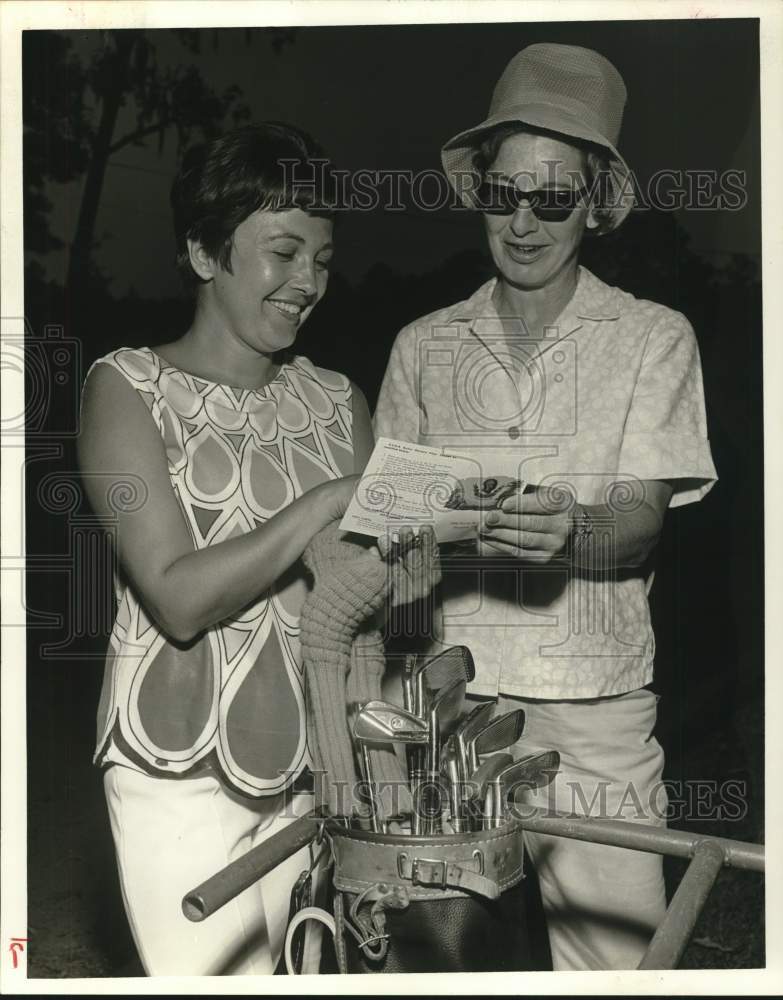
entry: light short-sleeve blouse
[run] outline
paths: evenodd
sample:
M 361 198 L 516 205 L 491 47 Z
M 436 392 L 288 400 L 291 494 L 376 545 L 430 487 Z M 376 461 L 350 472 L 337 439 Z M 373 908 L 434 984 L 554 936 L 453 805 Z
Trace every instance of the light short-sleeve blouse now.
M 621 485 L 628 480 L 672 480 L 671 507 L 701 499 L 717 480 L 707 434 L 700 359 L 694 332 L 683 314 L 609 286 L 580 266 L 575 295 L 541 338 L 529 337 L 520 319 L 516 332 L 502 323 L 492 302 L 496 281 L 485 283 L 471 298 L 419 319 L 402 330 L 393 347 L 374 415 L 375 435 L 414 442 L 475 459 L 477 477 L 490 477 L 513 462 L 517 477 L 557 494 L 566 490 L 584 505 L 608 505 L 619 514 L 633 495 Z M 625 693 L 648 684 L 653 678 L 654 641 L 647 597 L 653 567 L 612 568 L 612 517 L 596 527 L 606 548 L 605 572 L 590 573 L 558 564 L 524 565 L 515 560 L 453 556 L 442 559 L 442 642 L 468 644 L 478 665 L 472 693 L 550 699 L 583 699 Z

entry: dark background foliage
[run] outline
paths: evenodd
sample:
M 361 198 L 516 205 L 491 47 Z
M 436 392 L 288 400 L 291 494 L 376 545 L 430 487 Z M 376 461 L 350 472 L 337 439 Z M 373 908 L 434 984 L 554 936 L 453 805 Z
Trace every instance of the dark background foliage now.
M 548 40 L 591 46 L 611 58 L 627 81 L 629 100 L 621 146 L 642 186 L 660 169 L 746 170 L 748 201 L 740 212 L 637 210 L 617 234 L 586 242 L 582 262 L 607 282 L 682 311 L 694 326 L 701 350 L 711 443 L 721 481 L 702 502 L 669 513 L 652 598 L 657 640 L 656 688 L 661 695 L 659 735 L 667 754 L 667 778 L 746 781 L 748 811 L 740 822 L 701 820 L 692 814 L 675 825 L 757 841 L 763 834 L 763 466 L 758 65 L 757 21 L 708 22 L 640 22 L 98 32 L 26 32 L 23 47 L 25 294 L 28 335 L 28 408 L 44 392 L 45 400 L 28 421 L 27 535 L 30 959 L 32 976 L 106 975 L 131 969 L 132 948 L 121 907 L 99 777 L 90 764 L 103 649 L 111 622 L 107 568 L 77 484 L 72 430 L 78 426 L 78 390 L 89 363 L 115 347 L 156 344 L 187 329 L 191 305 L 178 286 L 166 196 L 180 154 L 189 143 L 248 119 L 287 119 L 313 132 L 345 168 L 437 170 L 439 146 L 447 137 L 483 118 L 494 81 L 509 58 L 527 43 Z M 427 214 L 408 204 L 400 212 L 377 210 L 340 219 L 336 265 L 327 294 L 303 330 L 297 348 L 320 365 L 344 371 L 362 387 L 373 406 L 394 335 L 411 318 L 468 296 L 491 272 L 479 226 L 469 213 L 445 209 Z M 685 964 L 751 967 L 764 963 L 760 881 L 728 873 Z

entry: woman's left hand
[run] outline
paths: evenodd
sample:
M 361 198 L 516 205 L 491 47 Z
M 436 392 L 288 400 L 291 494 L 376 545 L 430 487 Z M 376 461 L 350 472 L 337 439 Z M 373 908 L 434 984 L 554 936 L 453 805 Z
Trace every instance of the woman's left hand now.
M 403 527 L 399 529 L 399 544 L 401 556 L 390 563 L 390 571 L 392 578 L 392 589 L 391 606 L 396 607 L 414 602 L 427 596 L 441 580 L 439 550 L 434 531 L 430 525 L 421 526 L 417 536 L 411 527 Z M 388 557 L 393 544 L 392 540 L 388 535 L 378 537 L 378 549 L 383 559 Z
M 499 553 L 534 563 L 546 563 L 562 557 L 565 553 L 570 531 L 569 510 L 553 510 L 551 506 L 544 505 L 535 493 L 524 493 L 507 498 L 502 504 L 500 509 L 487 512 L 482 518 L 480 528 L 480 547 L 483 554 Z

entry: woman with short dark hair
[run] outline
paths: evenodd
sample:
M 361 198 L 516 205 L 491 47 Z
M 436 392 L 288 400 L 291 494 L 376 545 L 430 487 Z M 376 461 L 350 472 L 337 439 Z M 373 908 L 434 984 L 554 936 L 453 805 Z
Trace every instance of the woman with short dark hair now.
M 187 154 L 172 190 L 178 261 L 196 296 L 192 326 L 179 338 L 154 348 L 113 350 L 91 368 L 84 388 L 79 458 L 87 492 L 96 511 L 113 519 L 119 570 L 116 581 L 117 614 L 110 640 L 99 710 L 95 762 L 102 766 L 125 908 L 147 974 L 271 974 L 280 956 L 293 883 L 310 862 L 309 852 L 299 852 L 200 925 L 188 922 L 180 909 L 184 894 L 312 807 L 314 798 L 304 779 L 311 760 L 305 728 L 305 690 L 298 619 L 310 585 L 301 556 L 317 532 L 343 515 L 374 442 L 365 398 L 344 375 L 317 367 L 291 350 L 300 328 L 326 291 L 332 251 L 333 206 L 322 150 L 303 132 L 280 123 L 242 127 Z M 319 160 L 313 183 L 294 184 L 283 161 L 298 161 L 299 172 Z M 138 500 L 117 511 L 110 499 L 129 483 Z
M 212 141 L 189 149 L 172 186 L 171 195 L 178 267 L 185 282 L 192 285 L 201 280 L 191 263 L 188 241 L 197 239 L 209 254 L 230 272 L 232 237 L 238 226 L 252 213 L 258 211 L 277 212 L 299 208 L 312 217 L 334 221 L 338 207 L 331 163 L 322 147 L 305 132 L 283 123 L 269 122 L 263 124 L 240 127 Z

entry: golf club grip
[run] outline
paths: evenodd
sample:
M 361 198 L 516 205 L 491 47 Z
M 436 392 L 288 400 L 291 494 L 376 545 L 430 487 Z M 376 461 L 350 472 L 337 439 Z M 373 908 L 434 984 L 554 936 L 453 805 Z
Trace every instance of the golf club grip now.
M 182 911 L 189 920 L 196 922 L 204 920 L 255 882 L 266 875 L 284 861 L 310 842 L 318 834 L 318 820 L 314 810 L 292 822 L 285 828 L 228 865 L 188 893 L 182 900 Z

